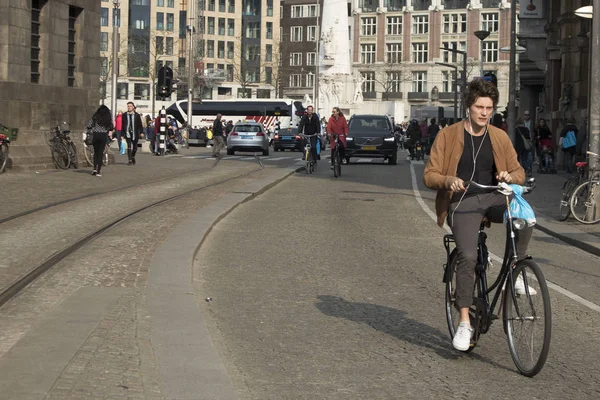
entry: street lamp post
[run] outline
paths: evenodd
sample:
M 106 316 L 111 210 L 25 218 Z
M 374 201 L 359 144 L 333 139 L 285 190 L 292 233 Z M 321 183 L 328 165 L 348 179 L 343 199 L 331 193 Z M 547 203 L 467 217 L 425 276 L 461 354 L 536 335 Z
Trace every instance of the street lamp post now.
M 516 26 L 516 8 L 517 0 L 511 0 L 510 19 L 510 27 L 511 31 L 510 36 L 510 51 L 509 74 L 509 96 L 507 118 L 507 124 L 508 134 L 511 139 L 514 142 L 516 115 L 516 50 L 517 45 Z
M 458 67 L 454 65 L 445 63 L 437 62 L 435 64 L 451 68 L 455 69 L 454 70 L 454 78 L 455 76 L 454 83 L 454 122 L 455 124 L 457 122 L 457 118 L 458 112 L 457 113 L 458 101 L 458 89 L 457 85 L 458 71 Z
M 441 47 L 441 49 L 450 52 L 460 54 L 463 56 L 463 68 L 461 81 L 461 85 L 463 89 L 462 92 L 466 91 L 467 81 L 467 52 L 459 50 L 455 48 Z M 466 108 L 464 105 L 464 99 L 461 99 L 461 105 L 462 111 L 461 115 L 464 120 L 466 117 Z
M 484 78 L 483 77 L 484 75 L 484 48 L 483 43 L 486 38 L 490 35 L 490 31 L 480 30 L 474 32 L 475 36 L 479 39 L 481 43 L 480 62 L 480 77 Z
M 189 47 L 188 70 L 188 99 L 187 118 L 188 132 L 192 125 L 193 105 L 193 78 L 194 66 L 193 45 L 194 33 L 195 29 L 193 24 L 195 11 L 195 6 L 196 2 L 190 2 L 189 12 L 190 12 L 188 29 L 189 37 Z
M 111 92 L 111 108 L 113 116 L 113 119 L 115 119 L 117 114 L 117 79 L 119 64 L 118 52 L 119 46 L 118 31 L 117 10 L 119 10 L 120 0 L 113 0 L 113 26 L 112 49 L 112 60 L 111 65 L 112 69 Z

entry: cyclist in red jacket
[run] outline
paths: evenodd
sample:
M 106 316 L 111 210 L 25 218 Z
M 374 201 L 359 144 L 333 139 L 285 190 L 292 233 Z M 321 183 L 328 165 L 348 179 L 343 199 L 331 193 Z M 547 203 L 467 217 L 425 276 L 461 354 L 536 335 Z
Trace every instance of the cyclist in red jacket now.
M 333 163 L 334 149 L 335 143 L 333 135 L 338 135 L 338 143 L 340 144 L 339 151 L 342 162 L 345 163 L 346 161 L 345 157 L 346 137 L 348 133 L 348 124 L 346 119 L 339 107 L 333 107 L 332 111 L 332 115 L 329 120 L 327 124 L 327 133 L 330 139 L 331 155 L 331 168 L 333 168 Z

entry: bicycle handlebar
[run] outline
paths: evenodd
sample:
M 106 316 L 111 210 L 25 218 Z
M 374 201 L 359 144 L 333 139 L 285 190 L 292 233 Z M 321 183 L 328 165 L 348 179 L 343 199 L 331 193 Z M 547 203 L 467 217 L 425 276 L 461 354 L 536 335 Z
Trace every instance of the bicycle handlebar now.
M 483 185 L 478 183 L 474 181 L 465 181 L 464 184 L 465 187 L 472 185 L 478 188 L 486 190 L 490 190 L 505 191 L 509 190 L 512 192 L 510 188 L 509 184 L 502 182 L 498 185 Z M 524 189 L 524 193 L 529 193 L 534 189 L 535 185 L 535 180 L 529 182 L 533 185 L 529 186 L 522 186 Z

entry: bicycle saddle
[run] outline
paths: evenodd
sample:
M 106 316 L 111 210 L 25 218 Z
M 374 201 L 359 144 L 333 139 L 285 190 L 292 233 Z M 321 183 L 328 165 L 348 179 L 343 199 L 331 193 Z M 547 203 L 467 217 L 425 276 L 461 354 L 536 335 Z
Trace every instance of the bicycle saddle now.
M 574 165 L 576 165 L 576 167 L 581 168 L 587 166 L 588 162 L 578 162 Z

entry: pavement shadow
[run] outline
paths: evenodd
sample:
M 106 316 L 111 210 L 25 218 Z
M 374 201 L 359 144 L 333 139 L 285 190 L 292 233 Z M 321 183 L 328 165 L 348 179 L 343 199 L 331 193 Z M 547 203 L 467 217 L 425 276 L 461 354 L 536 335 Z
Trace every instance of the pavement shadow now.
M 315 305 L 323 314 L 334 317 L 347 319 L 354 322 L 367 324 L 374 329 L 392 336 L 398 339 L 433 351 L 440 356 L 449 360 L 457 360 L 465 356 L 488 364 L 498 368 L 513 372 L 512 370 L 476 353 L 462 353 L 452 349 L 448 334 L 414 319 L 409 318 L 406 312 L 385 306 L 368 303 L 348 301 L 341 297 L 328 295 L 320 295 L 316 298 L 320 301 Z

